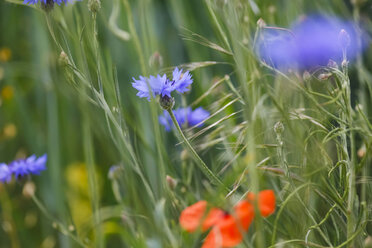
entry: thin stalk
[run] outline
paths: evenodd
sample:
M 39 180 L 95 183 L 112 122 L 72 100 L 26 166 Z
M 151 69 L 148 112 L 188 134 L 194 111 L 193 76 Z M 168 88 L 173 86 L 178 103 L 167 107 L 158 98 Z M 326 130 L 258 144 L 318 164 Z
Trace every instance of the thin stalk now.
M 138 54 L 141 68 L 142 73 L 145 75 L 147 75 L 146 65 L 143 51 L 141 47 L 141 44 L 135 28 L 134 21 L 130 4 L 128 0 L 123 0 L 123 2 L 125 6 L 127 14 L 127 18 L 128 22 L 129 30 L 133 38 L 134 43 Z
M 349 165 L 348 169 L 349 169 L 348 186 L 348 190 L 347 213 L 347 239 L 349 240 L 354 234 L 355 223 L 354 208 L 354 204 L 356 191 L 355 187 L 356 177 L 355 171 L 356 163 L 356 156 L 355 158 L 356 151 L 354 139 L 354 132 L 351 127 L 353 126 L 352 114 L 350 86 L 350 82 L 348 80 L 346 89 L 347 103 L 347 116 L 349 128 L 350 150 L 350 156 Z M 351 242 L 349 247 L 353 247 L 353 242 Z
M 94 150 L 93 146 L 91 129 L 89 121 L 87 116 L 83 113 L 83 124 L 82 128 L 84 149 L 84 154 L 86 161 L 86 165 L 88 173 L 89 190 L 91 198 L 93 213 L 94 222 L 96 223 L 95 234 L 95 247 L 103 247 L 104 245 L 103 235 L 102 228 L 100 224 L 101 220 L 99 206 L 99 192 L 97 184 L 97 180 L 94 165 Z
M 229 188 L 225 186 L 222 182 L 207 166 L 194 149 L 182 131 L 174 115 L 173 111 L 170 108 L 168 111 L 175 126 L 183 141 L 188 149 L 192 154 L 197 162 L 197 164 L 201 170 L 208 178 L 213 184 L 221 186 L 227 191 L 229 191 Z
M 73 233 L 69 231 L 69 229 L 60 221 L 53 216 L 47 209 L 44 205 L 36 196 L 37 195 L 32 194 L 31 197 L 33 201 L 45 217 L 50 220 L 53 224 L 54 227 L 58 229 L 61 233 L 69 237 L 79 245 L 84 248 L 88 247 L 84 242 L 80 240 L 80 238 Z
M 9 197 L 7 190 L 3 184 L 2 186 L 2 190 L 0 187 L 0 205 L 2 208 L 1 214 L 2 216 L 3 223 L 7 222 L 10 226 L 9 230 L 6 230 L 6 234 L 8 235 L 11 242 L 11 248 L 19 248 L 20 246 L 19 239 L 17 231 L 18 230 L 16 226 L 13 218 L 12 203 L 10 198 Z

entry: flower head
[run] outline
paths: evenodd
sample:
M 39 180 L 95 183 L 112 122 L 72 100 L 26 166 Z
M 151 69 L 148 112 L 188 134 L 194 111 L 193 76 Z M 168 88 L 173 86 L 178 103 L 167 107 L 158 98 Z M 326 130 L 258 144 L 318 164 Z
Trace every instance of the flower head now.
M 366 45 L 363 41 L 360 48 L 357 41 L 357 33 L 352 22 L 339 19 L 335 17 L 331 17 L 319 15 L 311 15 L 300 20 L 294 23 L 287 32 L 280 29 L 268 29 L 263 32 L 263 38 L 260 42 L 258 51 L 260 56 L 266 63 L 279 68 L 286 67 L 292 67 L 296 66 L 301 69 L 310 69 L 317 66 L 326 66 L 330 59 L 340 63 L 343 58 L 343 51 L 346 50 L 348 60 L 355 58 L 359 51 Z
M 206 231 L 211 229 L 204 242 L 202 248 L 231 247 L 238 245 L 243 240 L 243 231 L 247 231 L 254 218 L 254 202 L 256 198 L 255 194 L 249 193 L 246 200 L 238 201 L 231 214 L 218 208 L 211 208 L 207 214 L 207 201 L 200 201 L 188 207 L 182 211 L 179 219 L 181 227 L 188 232 L 193 232 L 199 229 L 202 231 Z M 258 207 L 262 216 L 267 217 L 275 211 L 275 196 L 273 190 L 263 190 L 258 195 Z
M 47 156 L 45 153 L 44 155 L 38 158 L 34 155 L 31 156 L 25 159 L 16 160 L 12 162 L 9 166 L 12 172 L 16 178 L 22 177 L 26 175 L 32 174 L 39 175 L 41 171 L 45 170 L 46 168 Z
M 209 112 L 200 107 L 194 110 L 192 110 L 190 106 L 186 108 L 180 108 L 173 111 L 177 121 L 180 126 L 184 126 L 185 124 L 191 127 L 197 125 L 198 127 L 202 126 L 202 122 L 207 118 L 210 116 Z M 166 131 L 170 131 L 173 126 L 172 120 L 168 112 L 164 111 L 163 115 L 159 117 L 159 122 L 165 127 Z
M 193 81 L 189 72 L 187 71 L 182 74 L 182 69 L 175 68 L 173 72 L 173 80 L 169 80 L 165 74 L 163 75 L 151 76 L 148 78 L 141 76 L 140 75 L 139 80 L 133 79 L 134 82 L 132 84 L 133 87 L 138 90 L 137 96 L 141 98 L 146 97 L 149 101 L 151 97 L 151 92 L 153 97 L 159 95 L 162 97 L 168 96 L 167 97 L 171 98 L 171 94 L 174 90 L 180 93 L 183 93 L 189 90 L 187 87 L 192 84 Z
M 66 3 L 70 1 L 71 0 L 24 0 L 24 4 L 36 4 L 40 2 L 41 3 L 47 4 L 51 2 L 52 3 L 57 3 L 59 5 L 62 3 L 68 4 Z
M 10 182 L 12 173 L 8 166 L 4 163 L 0 163 L 0 182 L 6 183 L 4 182 Z

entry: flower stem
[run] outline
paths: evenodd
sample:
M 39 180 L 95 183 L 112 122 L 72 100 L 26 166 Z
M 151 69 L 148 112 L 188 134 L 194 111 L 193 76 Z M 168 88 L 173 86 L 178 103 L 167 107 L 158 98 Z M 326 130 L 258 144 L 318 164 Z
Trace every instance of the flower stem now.
M 221 186 L 227 191 L 229 191 L 228 187 L 225 186 L 222 182 L 207 166 L 194 149 L 182 131 L 176 119 L 172 110 L 173 109 L 169 109 L 168 111 L 175 126 L 183 141 L 188 149 L 192 154 L 197 162 L 197 164 L 201 170 L 208 178 L 213 184 Z
M 352 117 L 352 113 L 350 87 L 350 83 L 348 80 L 348 84 L 346 89 L 347 93 L 347 107 L 348 114 L 347 112 L 348 123 L 350 131 L 349 135 L 350 143 L 350 157 L 348 169 L 349 169 L 348 176 L 348 191 L 347 214 L 347 238 L 349 239 L 354 233 L 355 226 L 354 205 L 356 191 L 355 186 L 356 177 L 355 172 L 356 168 L 356 156 L 355 158 L 356 151 L 354 139 L 354 134 L 352 128 L 353 122 Z M 350 247 L 353 247 L 353 243 L 352 241 Z

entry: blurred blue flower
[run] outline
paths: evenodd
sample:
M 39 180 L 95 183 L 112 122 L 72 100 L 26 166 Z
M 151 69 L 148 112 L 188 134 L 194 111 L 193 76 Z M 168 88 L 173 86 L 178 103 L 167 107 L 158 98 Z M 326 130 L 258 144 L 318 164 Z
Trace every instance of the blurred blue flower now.
M 16 178 L 22 177 L 26 175 L 31 174 L 39 175 L 41 171 L 46 170 L 47 154 L 44 154 L 44 155 L 38 158 L 34 155 L 31 156 L 25 159 L 16 160 L 9 164 L 9 166 L 12 172 Z
M 47 4 L 48 1 L 52 1 L 53 3 L 57 3 L 59 5 L 62 3 L 68 4 L 66 3 L 70 1 L 71 0 L 24 0 L 24 4 L 36 4 L 40 2 L 45 3 L 43 4 Z
M 199 127 L 203 125 L 201 122 L 205 120 L 205 119 L 209 117 L 209 112 L 200 107 L 196 109 L 193 111 L 190 106 L 186 108 L 180 108 L 173 111 L 173 112 L 178 123 L 181 127 L 185 125 L 191 126 L 195 126 L 196 125 Z M 163 116 L 159 116 L 159 123 L 163 125 L 165 127 L 166 131 L 170 131 L 173 127 L 173 123 L 171 118 L 168 112 L 164 110 Z
M 112 180 L 117 178 L 119 173 L 122 169 L 123 168 L 119 165 L 114 165 L 110 167 L 108 174 L 108 178 Z
M 189 72 L 187 71 L 183 73 L 182 69 L 175 68 L 173 72 L 173 80 L 168 79 L 165 74 L 161 76 L 159 75 L 155 76 L 151 76 L 148 78 L 140 76 L 138 81 L 133 77 L 134 82 L 132 84 L 133 87 L 138 90 L 137 96 L 141 98 L 146 97 L 149 101 L 151 97 L 150 92 L 152 92 L 153 97 L 159 95 L 162 97 L 166 96 L 171 98 L 171 92 L 176 90 L 180 93 L 183 93 L 189 90 L 187 87 L 192 84 L 193 81 Z
M 6 183 L 4 182 L 10 182 L 12 174 L 12 173 L 9 167 L 4 163 L 0 163 L 0 182 Z
M 296 67 L 300 69 L 310 69 L 317 66 L 326 66 L 330 59 L 335 61 L 341 63 L 343 59 L 343 51 L 346 51 L 347 60 L 351 60 L 365 47 L 366 43 L 362 34 L 357 32 L 352 22 L 339 19 L 335 17 L 330 17 L 319 15 L 312 15 L 294 23 L 288 31 L 272 28 L 264 30 L 262 38 L 258 44 L 258 51 L 260 58 L 268 64 L 277 68 Z M 346 35 L 340 35 L 341 29 L 347 35 L 348 41 L 345 42 Z M 362 39 L 362 44 L 358 44 L 358 34 Z

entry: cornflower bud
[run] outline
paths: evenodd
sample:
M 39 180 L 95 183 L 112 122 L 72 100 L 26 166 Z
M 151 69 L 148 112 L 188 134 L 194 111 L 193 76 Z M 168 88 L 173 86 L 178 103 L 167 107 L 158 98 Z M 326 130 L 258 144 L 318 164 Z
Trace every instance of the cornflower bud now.
M 159 102 L 161 106 L 164 110 L 168 110 L 167 111 L 172 109 L 174 105 L 175 101 L 173 97 L 169 97 L 166 95 L 162 96 L 160 96 Z
M 48 13 L 53 10 L 54 6 L 54 1 L 52 0 L 46 0 L 46 2 L 41 1 L 41 8 L 47 13 Z

